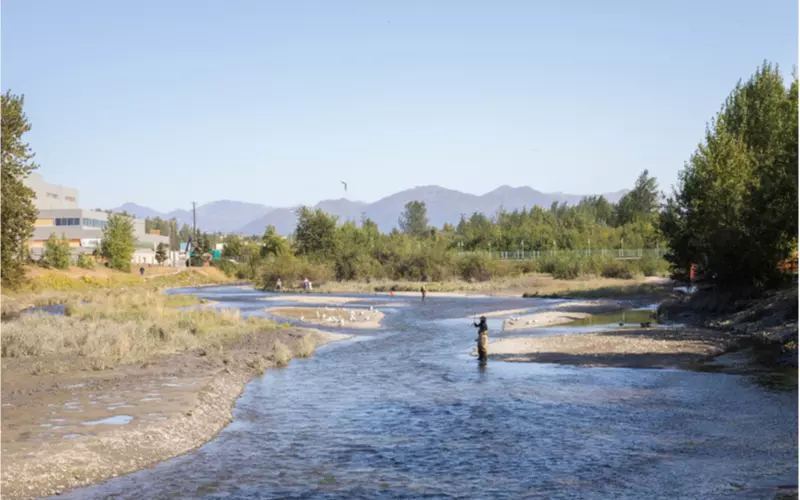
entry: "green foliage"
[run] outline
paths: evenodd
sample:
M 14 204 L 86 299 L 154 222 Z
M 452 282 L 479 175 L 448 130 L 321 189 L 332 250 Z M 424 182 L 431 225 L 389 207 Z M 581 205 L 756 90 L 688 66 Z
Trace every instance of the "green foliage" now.
M 424 202 L 416 201 L 406 203 L 405 208 L 398 221 L 400 228 L 404 233 L 412 236 L 421 237 L 428 233 L 428 219 L 426 206 Z
M 440 232 L 428 226 L 424 203 L 408 203 L 401 221 L 403 232 L 395 230 L 385 235 L 367 216 L 362 216 L 360 226 L 350 220 L 338 226 L 336 217 L 303 206 L 298 212 L 298 223 L 293 240 L 278 235 L 274 227 L 267 227 L 262 237 L 241 238 L 228 236 L 223 256 L 239 261 L 215 264 L 227 274 L 242 279 L 252 279 L 271 289 L 280 277 L 286 287 L 297 286 L 304 277 L 320 284 L 331 279 L 357 281 L 383 280 L 398 281 L 441 281 L 458 278 L 470 281 L 480 281 L 535 272 L 548 272 L 561 279 L 573 279 L 581 276 L 606 274 L 621 277 L 660 272 L 655 257 L 640 267 L 638 261 L 617 263 L 613 256 L 582 256 L 560 251 L 593 248 L 614 249 L 624 247 L 654 248 L 663 243 L 654 224 L 658 208 L 654 194 L 655 182 L 645 170 L 629 198 L 626 224 L 615 225 L 618 213 L 617 206 L 601 197 L 586 198 L 577 205 L 555 204 L 549 209 L 540 208 L 509 212 L 501 210 L 493 218 L 479 213 L 463 217 L 457 226 L 445 225 Z M 498 252 L 522 252 L 541 251 L 536 260 L 502 261 L 498 259 Z M 559 250 L 553 255 L 546 255 L 553 249 Z M 660 269 L 666 268 L 663 260 Z
M 58 238 L 55 233 L 52 232 L 45 244 L 45 249 L 41 261 L 42 265 L 46 267 L 51 267 L 57 269 L 68 269 L 71 260 L 69 240 L 62 233 L 62 238 Z
M 163 264 L 168 258 L 167 247 L 164 243 L 160 243 L 157 245 L 155 258 L 159 265 Z
M 634 189 L 625 195 L 618 203 L 616 209 L 616 221 L 617 225 L 624 225 L 640 220 L 651 221 L 652 217 L 656 214 L 660 204 L 659 199 L 658 185 L 655 178 L 649 176 L 648 170 L 644 170 L 640 175 L 635 184 Z
M 119 214 L 114 214 L 109 217 L 106 227 L 103 232 L 100 254 L 107 260 L 109 267 L 122 271 L 130 272 L 131 259 L 135 251 L 135 245 L 136 241 L 133 228 L 133 219 L 127 216 Z
M 316 285 L 321 285 L 333 278 L 333 272 L 330 267 L 324 264 L 312 262 L 303 257 L 296 257 L 290 254 L 284 254 L 277 257 L 270 258 L 263 267 L 262 276 L 262 282 L 265 286 L 270 287 L 274 285 L 280 278 L 286 287 L 298 287 L 299 283 L 306 278 L 310 280 Z
M 289 253 L 289 249 L 288 244 L 285 238 L 278 234 L 274 226 L 268 225 L 261 239 L 262 244 L 260 254 L 262 258 L 282 256 Z
M 337 217 L 330 215 L 319 209 L 313 211 L 307 207 L 301 207 L 298 212 L 298 222 L 295 234 L 296 246 L 296 255 L 321 260 L 336 255 L 338 247 L 337 228 Z
M 77 262 L 77 266 L 84 269 L 90 269 L 94 268 L 94 260 L 86 254 L 82 253 L 78 256 Z
M 33 162 L 33 154 L 28 143 L 22 141 L 22 136 L 32 128 L 23 110 L 24 104 L 24 96 L 17 96 L 8 91 L 2 95 L 2 140 L 1 144 L 2 158 L 2 176 L 0 180 L 0 213 L 2 220 L 0 227 L 1 239 L 0 246 L 1 262 L 0 273 L 4 285 L 17 288 L 25 280 L 24 261 L 27 255 L 25 242 L 32 234 L 35 221 L 38 213 L 33 203 L 34 192 L 23 184 L 23 180 L 37 167 Z
M 678 186 L 668 201 L 660 222 L 661 230 L 668 239 L 671 250 L 669 257 L 673 273 L 677 278 L 686 278 L 691 264 L 699 265 L 701 274 L 712 281 L 729 289 L 748 291 L 758 291 L 770 286 L 780 278 L 777 264 L 789 256 L 797 236 L 797 75 L 787 90 L 777 67 L 765 63 L 745 84 L 738 83 L 707 130 L 705 140 L 689 160 L 680 175 Z

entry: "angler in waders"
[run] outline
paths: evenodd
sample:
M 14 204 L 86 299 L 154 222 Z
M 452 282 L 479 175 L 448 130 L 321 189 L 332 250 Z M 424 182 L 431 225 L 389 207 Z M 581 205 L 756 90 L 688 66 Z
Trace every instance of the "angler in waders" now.
M 474 327 L 478 328 L 478 339 L 477 337 L 478 357 L 479 361 L 487 361 L 488 337 L 488 327 L 485 316 L 481 316 L 479 323 L 473 323 Z

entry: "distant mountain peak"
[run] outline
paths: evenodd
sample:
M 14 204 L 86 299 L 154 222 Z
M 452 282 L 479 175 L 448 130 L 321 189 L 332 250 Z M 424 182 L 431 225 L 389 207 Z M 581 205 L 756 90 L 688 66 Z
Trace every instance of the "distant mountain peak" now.
M 493 217 L 501 206 L 507 211 L 538 206 L 548 208 L 555 202 L 577 203 L 585 196 L 562 193 L 544 193 L 527 186 L 514 187 L 509 185 L 502 185 L 482 195 L 469 194 L 436 185 L 423 185 L 395 193 L 372 203 L 351 200 L 344 198 L 322 200 L 313 206 L 338 217 L 340 222 L 351 220 L 359 221 L 364 214 L 376 223 L 381 230 L 387 232 L 397 226 L 399 216 L 408 201 L 425 201 L 431 225 L 440 227 L 447 222 L 454 224 L 460 220 L 461 214 L 470 215 L 477 212 Z M 291 234 L 295 229 L 297 218 L 296 211 L 301 205 L 279 208 L 232 200 L 218 200 L 197 207 L 197 224 L 203 231 L 258 235 L 262 234 L 267 225 L 273 225 L 280 234 Z M 185 210 L 176 210 L 165 214 L 133 203 L 126 203 L 116 210 L 125 210 L 141 218 L 149 217 L 176 218 L 180 224 L 192 222 L 192 212 Z M 618 201 L 629 190 L 621 190 L 616 192 L 601 194 L 612 202 Z

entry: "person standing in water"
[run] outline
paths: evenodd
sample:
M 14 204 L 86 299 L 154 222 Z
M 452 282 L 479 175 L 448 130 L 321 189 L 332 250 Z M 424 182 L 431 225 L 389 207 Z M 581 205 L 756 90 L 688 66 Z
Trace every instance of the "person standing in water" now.
M 422 301 L 424 302 L 427 295 L 427 289 L 425 285 L 423 284 L 420 289 L 422 297 Z
M 473 323 L 474 327 L 478 328 L 478 338 L 476 339 L 478 347 L 478 357 L 479 361 L 486 361 L 487 357 L 488 343 L 488 328 L 487 321 L 485 316 L 481 316 L 479 323 Z

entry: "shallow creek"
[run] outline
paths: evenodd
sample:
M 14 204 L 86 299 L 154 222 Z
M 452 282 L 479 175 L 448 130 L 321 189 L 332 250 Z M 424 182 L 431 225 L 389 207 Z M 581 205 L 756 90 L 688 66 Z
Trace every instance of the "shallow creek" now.
M 484 311 L 517 309 L 546 310 L 555 302 L 531 299 L 440 298 L 383 297 L 366 297 L 344 307 L 377 308 L 386 314 L 381 330 L 352 332 L 354 339 L 321 347 L 311 359 L 293 360 L 287 368 L 272 370 L 250 383 L 233 410 L 234 420 L 216 439 L 188 454 L 143 471 L 63 495 L 57 498 L 392 498 L 632 498 L 773 498 L 783 486 L 797 484 L 797 388 L 761 385 L 755 377 L 710 372 L 576 367 L 491 361 L 482 368 L 469 354 L 476 344 L 470 316 Z M 265 302 L 263 292 L 220 287 L 182 291 L 219 302 L 218 307 L 239 307 L 243 315 L 264 313 L 266 307 L 294 304 L 282 301 Z M 589 324 L 541 329 L 539 335 L 593 331 Z M 502 337 L 502 318 L 490 318 L 490 339 Z

